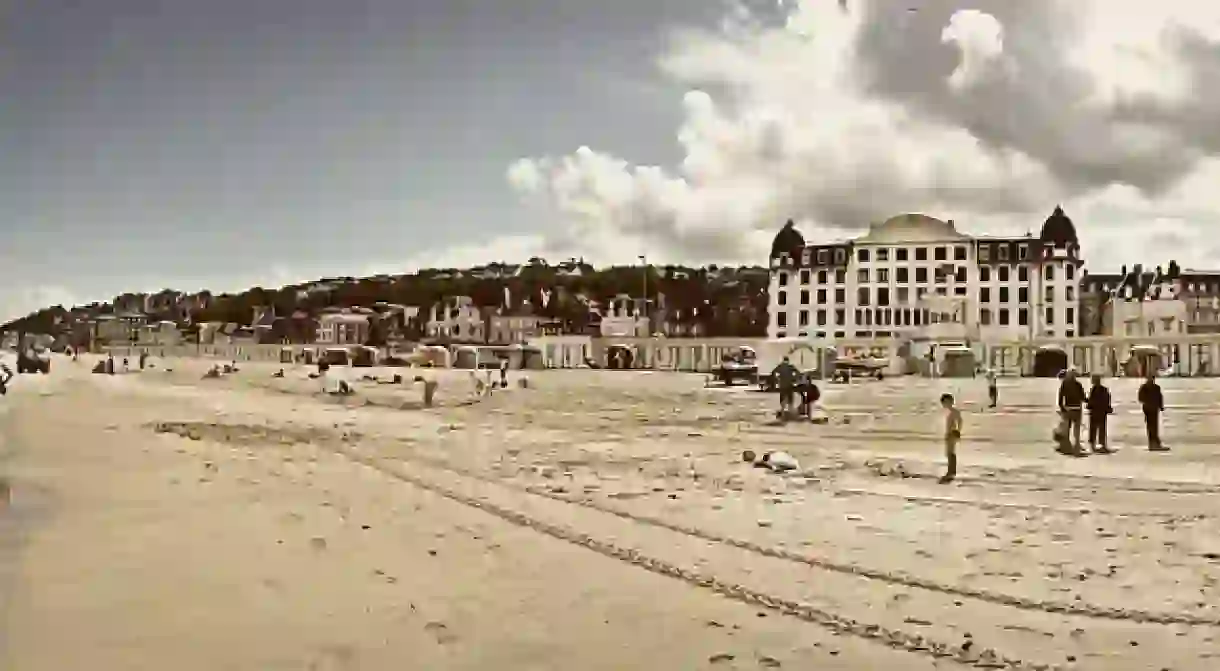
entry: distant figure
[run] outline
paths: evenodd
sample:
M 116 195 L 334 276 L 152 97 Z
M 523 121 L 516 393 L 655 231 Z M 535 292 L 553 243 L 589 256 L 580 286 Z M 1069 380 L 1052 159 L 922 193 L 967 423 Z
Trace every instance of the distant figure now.
M 1167 451 L 1170 449 L 1161 443 L 1159 421 L 1160 415 L 1164 410 L 1164 403 L 1162 390 L 1156 380 L 1156 372 L 1150 371 L 1147 376 L 1146 380 L 1138 390 L 1138 399 L 1143 411 L 1148 443 L 1150 451 Z
M 989 402 L 989 407 L 993 409 L 998 407 L 998 395 L 997 376 L 994 369 L 988 369 L 986 376 L 988 386 Z
M 939 398 L 945 415 L 944 442 L 947 464 L 946 474 L 938 481 L 942 484 L 946 484 L 955 480 L 957 469 L 957 460 L 956 449 L 961 439 L 963 422 L 960 410 L 955 407 L 954 396 L 946 393 Z
M 147 365 L 148 355 L 147 351 L 141 351 L 139 358 L 138 364 L 140 370 L 145 370 Z
M 1103 383 L 1100 374 L 1093 374 L 1087 400 L 1089 419 L 1089 442 L 1090 450 L 1097 454 L 1107 454 L 1112 453 L 1108 446 L 1108 432 L 1107 428 L 1108 416 L 1113 413 L 1111 393 Z
M 780 418 L 786 420 L 790 416 L 795 398 L 795 389 L 800 372 L 790 362 L 789 358 L 785 356 L 772 372 L 779 390 Z
M 499 365 L 500 379 L 500 387 L 506 389 L 508 386 L 508 376 L 509 362 L 507 358 L 501 360 Z
M 1076 454 L 1083 454 L 1083 448 L 1081 442 L 1081 429 L 1083 414 L 1083 409 L 1087 396 L 1073 369 L 1068 369 L 1059 388 L 1057 402 L 1058 408 L 1067 422 L 1072 441 L 1073 449 Z
M 820 398 L 820 390 L 814 382 L 811 375 L 806 374 L 801 377 L 799 389 L 801 396 L 801 405 L 800 412 L 801 416 L 810 417 L 812 407 Z
M 0 395 L 7 395 L 7 386 L 13 377 L 14 376 L 13 372 L 6 364 L 0 363 Z
M 780 473 L 799 469 L 799 462 L 791 455 L 783 451 L 768 452 L 764 453 L 761 458 L 757 458 L 755 453 L 751 450 L 744 450 L 741 459 L 757 468 L 765 468 L 773 472 Z

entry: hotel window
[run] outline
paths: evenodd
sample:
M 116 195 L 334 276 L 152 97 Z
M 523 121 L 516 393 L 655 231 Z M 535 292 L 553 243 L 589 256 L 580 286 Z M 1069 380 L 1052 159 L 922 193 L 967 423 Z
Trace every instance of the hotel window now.
M 835 304 L 841 304 L 846 301 L 845 294 L 845 289 L 841 288 L 835 288 Z
M 1065 309 L 1065 322 L 1069 325 L 1074 322 L 1074 309 L 1070 307 Z
M 877 270 L 877 282 L 884 283 L 888 282 L 888 269 L 883 268 Z
M 868 269 L 860 269 L 858 272 L 858 283 L 868 283 L 869 279 L 869 274 Z
M 838 264 L 843 264 L 846 259 L 846 255 L 845 250 L 841 249 L 836 249 L 834 253 L 835 263 Z
M 801 284 L 809 284 L 810 280 L 810 270 L 801 270 L 800 276 L 801 280 Z
M 842 269 L 837 269 L 835 272 L 835 281 L 837 284 L 841 284 L 845 283 L 846 271 Z
M 1026 244 L 1020 244 L 1018 250 L 1018 259 L 1022 261 L 1027 260 L 1029 256 L 1029 246 Z
M 1045 325 L 1054 325 L 1054 309 L 1049 307 L 1045 309 L 1044 320 Z
M 998 269 L 998 278 L 1000 282 L 1008 282 L 1010 278 L 1009 266 L 1000 266 Z
M 807 326 L 809 323 L 809 314 L 808 310 L 800 310 L 798 314 L 798 326 Z
M 816 315 L 816 322 L 818 326 L 825 326 L 827 317 L 826 310 L 822 309 L 818 309 Z
M 1001 326 L 1005 326 L 1009 325 L 1009 310 L 1006 308 L 1001 308 L 998 313 L 999 319 L 999 323 Z
M 943 261 L 947 260 L 947 247 L 939 246 L 934 249 L 934 260 L 939 261 Z
M 1029 326 L 1029 316 L 1027 308 L 1020 308 L 1018 312 L 1018 320 L 1020 326 Z
M 907 283 L 909 280 L 909 272 L 907 267 L 900 267 L 896 269 L 896 281 L 899 283 Z
M 803 289 L 800 292 L 800 305 L 807 305 L 809 302 L 810 294 L 809 290 Z
M 986 287 L 980 288 L 980 303 L 991 303 L 991 297 L 990 288 Z
M 980 310 L 980 325 L 987 326 L 991 324 L 992 316 L 990 309 L 984 308 Z
M 868 249 L 858 249 L 857 252 L 857 262 L 868 262 L 870 257 Z
M 916 282 L 921 283 L 927 283 L 927 268 L 923 267 L 918 267 L 915 269 L 916 273 Z
M 1067 301 L 1071 301 L 1075 300 L 1074 292 L 1074 288 L 1071 286 L 1067 286 L 1065 289 L 1065 297 Z M 1068 266 L 1069 268 L 1072 266 Z
M 1009 261 L 1009 249 L 1007 245 L 1001 245 L 997 247 L 997 255 L 999 261 Z
M 860 306 L 867 306 L 870 304 L 869 297 L 870 299 L 869 292 L 870 293 L 868 288 L 859 288 L 857 296 L 857 304 Z
M 779 286 L 787 286 L 788 282 L 788 274 L 785 272 L 780 272 L 778 276 L 778 282 Z
M 895 250 L 896 261 L 904 262 L 908 260 L 908 250 L 905 248 L 899 248 Z
M 845 325 L 846 319 L 846 313 L 844 309 L 835 309 L 835 323 L 837 326 L 841 326 Z
M 1045 276 L 1047 281 L 1054 281 L 1055 276 L 1054 269 L 1055 267 L 1052 265 L 1047 265 L 1045 269 Z
M 889 248 L 879 248 L 877 251 L 877 261 L 889 261 Z
M 777 314 L 777 326 L 780 328 L 785 328 L 787 325 L 787 313 L 781 312 Z
M 890 295 L 889 293 L 889 289 L 884 287 L 878 289 L 877 296 L 877 306 L 888 306 L 890 303 L 889 299 Z
M 1028 287 L 1018 287 L 1018 303 L 1028 303 L 1029 299 L 1028 292 L 1029 292 Z
M 1009 287 L 1005 286 L 1001 286 L 999 289 L 999 303 L 1009 303 Z
M 962 245 L 954 246 L 954 259 L 958 261 L 963 261 L 967 260 L 968 256 L 966 247 Z
M 1044 290 L 1044 302 L 1049 303 L 1054 303 L 1055 298 L 1054 293 L 1054 287 L 1046 287 Z
M 985 282 L 990 281 L 990 267 L 984 266 L 979 268 L 980 274 L 980 281 Z
M 809 249 L 802 250 L 801 259 L 801 265 L 809 265 L 811 258 L 811 253 Z
M 954 287 L 954 294 L 957 296 L 963 296 L 967 295 L 967 287 L 965 286 L 959 285 Z
M 818 272 L 817 278 L 818 284 L 826 284 L 828 279 L 828 275 L 827 271 L 823 270 Z
M 826 265 L 828 260 L 828 254 L 827 250 L 823 249 L 819 249 L 817 252 L 817 261 L 819 265 Z
M 978 252 L 978 260 L 986 262 L 986 261 L 990 261 L 990 245 L 980 245 Z
M 967 281 L 967 270 L 965 266 L 960 266 L 956 269 L 955 278 L 955 282 L 963 282 L 963 283 Z
M 1075 275 L 1075 264 L 1069 263 L 1064 267 L 1065 277 L 1068 280 L 1073 280 Z
M 915 248 L 915 257 L 916 261 L 927 261 L 927 248 L 921 247 Z
M 1018 280 L 1021 282 L 1029 282 L 1029 277 L 1028 266 L 1023 265 L 1018 267 Z
M 919 286 L 916 290 L 916 299 L 919 300 L 923 298 L 927 293 L 927 289 Z
M 897 301 L 900 303 L 905 303 L 909 302 L 909 289 L 906 287 L 899 287 L 897 291 Z
M 817 298 L 817 304 L 822 305 L 826 303 L 827 293 L 826 289 L 818 289 L 816 294 Z
M 778 294 L 778 305 L 782 306 L 786 305 L 786 299 L 787 293 L 781 290 Z

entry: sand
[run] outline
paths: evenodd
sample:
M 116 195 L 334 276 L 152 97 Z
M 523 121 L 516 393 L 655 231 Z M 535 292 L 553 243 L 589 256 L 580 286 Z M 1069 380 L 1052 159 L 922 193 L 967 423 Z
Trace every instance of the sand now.
M 11 483 L 12 501 L 0 514 L 0 670 L 250 669 L 892 669 L 977 668 L 1211 671 L 1220 665 L 1220 523 L 1220 421 L 1208 412 L 1220 399 L 1220 381 L 1166 379 L 1165 455 L 1145 451 L 1133 380 L 1111 380 L 1117 411 L 1110 424 L 1117 455 L 1072 459 L 1054 454 L 1049 441 L 1055 380 L 1001 380 L 1001 409 L 986 410 L 984 381 L 892 379 L 823 387 L 830 425 L 773 423 L 774 397 L 742 389 L 705 389 L 703 376 L 666 373 L 589 371 L 528 372 L 529 385 L 480 397 L 466 371 L 344 370 L 358 390 L 351 398 L 326 396 L 305 369 L 251 364 L 219 380 L 201 380 L 205 361 L 159 361 L 157 370 L 111 376 L 88 375 L 90 363 L 62 360 L 49 377 L 22 376 L 4 400 L 0 477 Z M 936 398 L 946 390 L 961 398 L 966 422 L 958 483 L 941 486 Z M 783 449 L 800 459 L 801 470 L 781 475 L 746 467 L 737 456 L 742 449 Z M 422 384 L 384 385 L 359 378 L 430 375 L 441 382 L 434 408 L 423 408 Z

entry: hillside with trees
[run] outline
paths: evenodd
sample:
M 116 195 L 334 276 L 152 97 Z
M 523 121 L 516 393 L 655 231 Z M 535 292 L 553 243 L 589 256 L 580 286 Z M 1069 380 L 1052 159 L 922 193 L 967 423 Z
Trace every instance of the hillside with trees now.
M 604 305 L 620 294 L 639 298 L 646 291 L 651 304 L 680 319 L 700 322 L 709 334 L 756 335 L 765 334 L 767 270 L 756 267 L 737 268 L 662 266 L 620 266 L 595 269 L 584 264 L 577 274 L 535 259 L 507 277 L 486 277 L 486 273 L 457 269 L 427 269 L 411 275 L 392 276 L 324 278 L 314 282 L 275 288 L 253 287 L 237 294 L 207 294 L 208 306 L 189 312 L 189 322 L 223 322 L 250 326 L 256 307 L 272 307 L 279 316 L 303 310 L 313 315 L 328 307 L 373 307 L 380 303 L 420 306 L 422 315 L 447 298 L 469 295 L 479 307 L 504 307 L 506 293 L 511 297 L 513 310 L 526 310 L 562 322 L 568 332 L 581 332 L 589 318 L 589 301 Z M 52 306 L 0 326 L 0 330 L 53 334 L 75 319 L 116 312 L 112 303 L 99 303 L 86 306 Z M 167 309 L 149 314 L 151 318 L 187 322 L 183 310 Z

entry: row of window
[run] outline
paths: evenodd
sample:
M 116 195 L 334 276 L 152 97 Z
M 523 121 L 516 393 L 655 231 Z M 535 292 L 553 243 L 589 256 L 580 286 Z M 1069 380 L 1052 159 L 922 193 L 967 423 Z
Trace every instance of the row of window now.
M 875 255 L 875 262 L 889 262 L 891 249 L 886 247 L 872 248 L 861 248 L 857 249 L 856 257 L 858 262 L 869 262 Z M 949 247 L 945 246 L 932 247 L 932 261 L 947 261 L 949 256 Z M 968 257 L 968 250 L 966 245 L 957 245 L 952 248 L 953 259 L 957 261 L 965 261 Z M 911 249 L 900 247 L 893 249 L 894 260 L 901 262 L 910 260 Z M 917 247 L 913 249 L 915 261 L 928 261 L 928 247 Z
M 879 307 L 875 308 L 857 308 L 854 312 L 856 326 L 885 326 L 906 327 L 942 323 L 957 323 L 956 319 L 949 313 L 931 311 L 927 308 L 900 308 Z M 995 310 L 984 308 L 979 311 L 979 326 L 1009 326 L 1014 312 L 1017 326 L 1029 326 L 1030 312 L 1028 308 L 1019 308 L 1014 311 L 1006 307 Z M 812 310 L 800 310 L 797 314 L 797 327 L 810 326 L 811 311 L 817 327 L 827 326 L 832 311 L 824 309 Z M 833 309 L 834 326 L 845 326 L 847 313 L 844 308 Z M 1064 314 L 1064 324 L 1069 327 L 1069 337 L 1075 321 L 1075 310 L 1067 307 Z M 1043 326 L 1054 326 L 1056 322 L 1055 309 L 1045 308 Z M 776 326 L 781 329 L 788 328 L 788 313 L 776 313 Z
M 933 267 L 933 274 L 938 282 L 944 281 L 950 277 L 959 282 L 967 282 L 969 268 L 965 266 Z M 893 269 L 896 283 L 907 283 L 913 269 L 916 282 L 927 282 L 928 267 L 919 267 L 913 268 L 899 267 Z M 866 267 L 857 271 L 857 283 L 868 283 L 875 275 L 876 282 L 883 283 L 890 281 L 889 268 L 878 268 L 871 272 Z M 1010 266 L 1000 266 L 995 271 L 999 282 L 1006 282 L 1010 280 Z M 983 266 L 979 268 L 979 279 L 984 283 L 992 280 L 992 267 Z M 1018 281 L 1025 282 L 1029 280 L 1029 266 L 1017 266 Z M 1053 282 L 1056 278 L 1056 265 L 1047 265 L 1044 270 L 1045 280 Z M 1076 276 L 1074 264 L 1065 264 L 1063 273 L 1066 280 L 1074 280 Z M 800 270 L 800 284 L 809 285 L 812 278 L 812 270 Z M 817 284 L 827 284 L 829 279 L 829 270 L 817 271 Z M 834 271 L 836 284 L 843 284 L 846 280 L 846 273 L 842 268 Z M 778 276 L 778 286 L 789 286 L 789 273 L 782 272 Z
M 910 301 L 910 287 L 898 287 L 892 295 L 890 287 L 859 287 L 857 291 L 856 305 L 869 306 L 874 295 L 876 306 L 890 305 L 891 295 L 895 296 L 895 303 L 906 303 Z M 816 297 L 815 305 L 828 305 L 829 289 L 819 289 L 814 292 L 803 288 L 799 293 L 799 305 L 809 305 L 811 296 Z M 979 302 L 983 304 L 993 303 L 992 287 L 980 287 L 979 292 Z M 1011 287 L 1001 286 L 996 293 L 999 303 L 1010 303 Z M 833 305 L 843 305 L 846 301 L 846 290 L 842 288 L 835 288 Z M 1017 287 L 1017 303 L 1029 303 L 1029 287 Z M 1044 302 L 1053 304 L 1056 300 L 1056 287 L 1044 287 Z M 1075 288 L 1067 285 L 1064 289 L 1064 297 L 1067 302 L 1075 301 Z M 787 291 L 779 291 L 777 295 L 777 305 L 788 306 Z M 915 287 L 915 296 L 917 300 L 923 298 L 929 291 L 927 287 Z M 966 287 L 955 287 L 955 295 L 966 295 Z M 936 295 L 944 296 L 948 294 L 942 286 L 935 290 Z
M 982 308 L 979 314 L 979 321 L 981 326 L 989 326 L 994 325 L 1005 326 L 1010 325 L 1010 308 L 1001 308 L 994 312 L 988 308 Z M 1029 326 L 1029 309 L 1020 307 L 1017 311 L 1017 326 Z M 1043 326 L 1055 326 L 1055 308 L 1045 308 Z M 1075 318 L 1075 310 L 1069 307 L 1064 312 L 1064 324 L 1070 327 L 1074 326 Z M 1069 331 L 1066 335 L 1071 336 L 1073 332 Z

